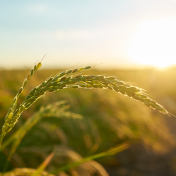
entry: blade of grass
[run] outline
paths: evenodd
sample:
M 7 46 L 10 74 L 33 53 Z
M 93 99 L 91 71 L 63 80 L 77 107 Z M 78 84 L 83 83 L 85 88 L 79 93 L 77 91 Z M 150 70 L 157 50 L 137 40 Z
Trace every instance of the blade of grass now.
M 77 162 L 72 163 L 57 169 L 51 172 L 51 173 L 56 174 L 62 171 L 65 171 L 77 166 L 88 161 L 96 159 L 102 157 L 112 155 L 114 155 L 128 148 L 129 146 L 129 144 L 125 143 L 120 145 L 119 145 L 105 152 L 97 153 L 99 154 L 92 155 L 88 157 L 84 158 Z
M 43 162 L 36 170 L 34 174 L 31 175 L 33 176 L 37 176 L 43 172 L 41 171 L 45 171 L 44 170 L 50 162 L 55 154 L 56 153 L 56 149 L 55 151 L 51 152 L 48 156 Z

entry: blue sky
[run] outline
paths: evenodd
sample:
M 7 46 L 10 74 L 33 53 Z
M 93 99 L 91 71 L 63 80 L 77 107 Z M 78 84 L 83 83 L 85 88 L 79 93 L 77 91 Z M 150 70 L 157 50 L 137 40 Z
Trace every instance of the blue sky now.
M 134 53 L 129 56 L 129 48 L 131 44 L 134 45 L 134 41 L 137 41 L 136 48 L 136 53 L 139 47 L 139 43 L 144 42 L 145 38 L 141 37 L 141 41 L 134 38 L 141 32 L 143 37 L 147 31 L 141 28 L 144 31 L 139 31 L 139 27 L 144 21 L 148 21 L 147 27 L 152 30 L 153 21 L 163 19 L 173 19 L 176 15 L 176 0 L 91 0 L 87 1 L 79 0 L 69 0 L 65 1 L 57 0 L 42 0 L 44 1 L 34 0 L 26 1 L 18 0 L 14 1 L 10 0 L 0 1 L 0 67 L 5 68 L 30 67 L 46 53 L 48 53 L 42 64 L 46 67 L 62 67 L 60 66 L 68 67 L 76 64 L 80 62 L 85 65 L 90 64 L 97 65 L 95 64 L 103 63 L 100 67 L 132 67 L 142 64 L 133 58 L 138 57 Z M 169 28 L 160 34 L 167 36 Z M 164 20 L 160 26 L 164 25 L 168 20 Z M 152 35 L 155 36 L 152 32 L 150 41 L 152 42 Z M 139 56 L 142 58 L 146 51 Z M 175 42 L 171 44 L 175 47 Z M 148 45 L 143 45 L 141 46 L 145 47 Z

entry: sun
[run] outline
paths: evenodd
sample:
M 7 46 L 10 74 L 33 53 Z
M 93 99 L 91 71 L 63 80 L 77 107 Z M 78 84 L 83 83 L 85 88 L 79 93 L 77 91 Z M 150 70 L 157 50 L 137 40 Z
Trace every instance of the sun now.
M 146 66 L 153 66 L 162 68 L 163 67 L 167 67 L 176 64 L 176 17 L 172 17 L 174 18 L 158 19 L 159 20 L 145 21 L 141 22 L 137 31 L 130 43 L 128 50 L 128 55 L 135 63 Z

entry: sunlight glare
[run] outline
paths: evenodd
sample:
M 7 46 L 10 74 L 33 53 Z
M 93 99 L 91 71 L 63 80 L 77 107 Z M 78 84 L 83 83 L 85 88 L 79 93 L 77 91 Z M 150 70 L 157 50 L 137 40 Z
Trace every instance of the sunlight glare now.
M 176 64 L 176 17 L 173 18 L 161 19 L 149 21 L 144 21 L 140 24 L 137 32 L 130 44 L 129 46 L 128 53 L 129 57 L 134 60 L 137 64 L 141 64 L 146 66 L 167 67 Z

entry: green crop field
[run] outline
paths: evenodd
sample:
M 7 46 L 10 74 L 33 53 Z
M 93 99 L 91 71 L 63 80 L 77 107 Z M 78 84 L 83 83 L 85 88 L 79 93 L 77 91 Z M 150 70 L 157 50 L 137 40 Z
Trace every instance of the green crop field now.
M 146 96 L 150 97 L 151 101 L 155 101 L 163 106 L 164 110 L 160 110 L 155 106 L 149 105 L 149 107 L 139 101 L 131 98 L 129 94 L 102 88 L 88 87 L 79 88 L 74 86 L 67 89 L 51 90 L 33 104 L 21 114 L 13 128 L 3 135 L 0 157 L 0 171 L 4 172 L 4 176 L 16 173 L 25 173 L 29 175 L 59 175 L 63 176 L 104 175 L 113 175 L 112 170 L 116 169 L 116 175 L 130 175 L 132 171 L 141 176 L 148 169 L 148 165 L 141 162 L 135 164 L 134 162 L 143 151 L 136 152 L 139 146 L 143 146 L 145 151 L 156 158 L 162 156 L 168 163 L 166 171 L 174 174 L 176 153 L 174 156 L 175 140 L 175 136 L 174 126 L 176 126 L 176 120 L 171 114 L 176 115 L 176 68 L 171 68 L 166 70 L 156 70 L 152 69 L 136 70 L 87 70 L 80 74 L 82 75 L 101 75 L 110 80 L 111 76 L 123 81 L 133 87 L 140 87 Z M 5 121 L 5 117 L 16 95 L 19 91 L 24 79 L 31 70 L 1 70 L 0 72 L 0 126 L 2 127 Z M 64 70 L 41 70 L 36 72 L 28 82 L 24 90 L 20 90 L 17 106 L 21 104 L 32 89 L 40 84 L 52 75 L 60 74 Z M 163 167 L 157 167 L 153 166 L 156 172 L 162 171 Z M 144 170 L 136 169 L 140 163 Z M 29 106 L 26 102 L 25 107 Z M 80 75 L 77 72 L 76 76 Z

